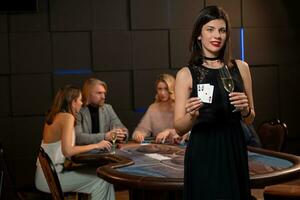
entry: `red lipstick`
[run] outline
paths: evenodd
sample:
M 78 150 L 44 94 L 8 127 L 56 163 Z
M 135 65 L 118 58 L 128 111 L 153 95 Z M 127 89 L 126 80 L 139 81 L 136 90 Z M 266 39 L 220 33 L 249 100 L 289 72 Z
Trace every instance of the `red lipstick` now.
M 213 41 L 214 42 L 210 42 L 213 46 L 218 47 L 222 46 L 221 45 L 221 42 Z

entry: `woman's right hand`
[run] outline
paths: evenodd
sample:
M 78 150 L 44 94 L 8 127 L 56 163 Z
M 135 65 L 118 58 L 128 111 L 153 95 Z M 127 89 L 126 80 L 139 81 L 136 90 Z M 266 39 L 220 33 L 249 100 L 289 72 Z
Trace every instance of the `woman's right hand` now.
M 112 146 L 112 145 L 109 141 L 105 140 L 104 140 L 100 141 L 100 142 L 95 145 L 97 145 L 97 149 L 103 150 L 107 150 L 110 151 L 110 150 Z
M 133 139 L 137 142 L 139 143 L 143 142 L 145 137 L 144 134 L 140 133 L 136 133 Z
M 199 115 L 199 109 L 201 108 L 203 104 L 201 100 L 197 97 L 192 97 L 188 99 L 187 99 L 185 107 L 186 111 L 186 113 L 190 114 L 193 117 L 195 117 Z

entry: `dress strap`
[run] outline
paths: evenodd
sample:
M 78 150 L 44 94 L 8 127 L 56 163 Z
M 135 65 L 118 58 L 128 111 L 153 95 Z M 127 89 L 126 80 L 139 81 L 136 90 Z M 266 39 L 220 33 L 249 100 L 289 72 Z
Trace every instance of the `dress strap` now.
M 231 72 L 231 74 L 236 86 L 237 86 L 237 91 L 245 91 L 244 86 L 244 84 L 240 71 L 236 62 L 236 60 L 232 60 L 230 61 L 234 64 L 233 65 L 230 70 Z

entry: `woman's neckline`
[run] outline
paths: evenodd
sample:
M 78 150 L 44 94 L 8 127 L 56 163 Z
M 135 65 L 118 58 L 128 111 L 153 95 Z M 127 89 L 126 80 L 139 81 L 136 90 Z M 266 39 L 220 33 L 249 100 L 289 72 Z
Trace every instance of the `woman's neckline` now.
M 204 63 L 202 63 L 202 65 L 203 67 L 208 69 L 217 70 L 223 68 L 225 65 L 224 64 L 220 66 L 216 67 L 211 66 Z

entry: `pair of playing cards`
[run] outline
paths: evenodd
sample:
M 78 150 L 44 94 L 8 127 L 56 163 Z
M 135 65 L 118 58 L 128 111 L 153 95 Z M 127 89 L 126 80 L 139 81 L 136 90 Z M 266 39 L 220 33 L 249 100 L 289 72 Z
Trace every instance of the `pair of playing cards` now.
M 197 87 L 198 97 L 202 102 L 207 103 L 212 103 L 213 96 L 214 86 L 209 84 L 197 84 Z

